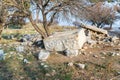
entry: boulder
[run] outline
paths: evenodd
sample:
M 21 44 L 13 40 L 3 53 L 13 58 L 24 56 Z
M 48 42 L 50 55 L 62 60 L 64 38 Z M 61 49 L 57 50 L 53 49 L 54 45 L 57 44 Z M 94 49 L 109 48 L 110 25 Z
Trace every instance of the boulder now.
M 49 51 L 43 49 L 41 50 L 40 51 L 38 55 L 38 59 L 44 61 L 49 57 L 50 53 Z
M 81 49 L 83 46 L 83 45 L 86 41 L 86 36 L 84 30 L 85 29 L 81 29 L 79 30 L 74 30 L 62 32 L 58 32 L 47 38 L 43 40 L 44 44 L 46 50 L 53 51 L 54 50 L 59 51 L 63 51 L 67 49 L 70 50 L 72 49 L 73 50 Z

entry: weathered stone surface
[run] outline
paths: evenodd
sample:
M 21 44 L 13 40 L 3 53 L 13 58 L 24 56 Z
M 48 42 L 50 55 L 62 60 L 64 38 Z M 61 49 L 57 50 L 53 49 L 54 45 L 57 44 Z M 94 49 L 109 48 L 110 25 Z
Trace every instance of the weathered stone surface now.
M 39 52 L 38 57 L 38 59 L 44 61 L 49 57 L 50 53 L 49 51 L 43 49 Z
M 68 49 L 64 51 L 65 55 L 69 57 L 77 56 L 79 54 L 79 50 L 68 50 Z
M 84 29 L 79 29 L 81 30 L 75 30 L 63 32 L 58 32 L 47 38 L 42 41 L 44 41 L 45 49 L 51 51 L 54 49 L 57 51 L 64 51 L 66 49 L 72 50 L 71 49 L 73 50 L 80 49 L 82 48 L 84 43 L 86 42 L 86 38 L 85 34 Z

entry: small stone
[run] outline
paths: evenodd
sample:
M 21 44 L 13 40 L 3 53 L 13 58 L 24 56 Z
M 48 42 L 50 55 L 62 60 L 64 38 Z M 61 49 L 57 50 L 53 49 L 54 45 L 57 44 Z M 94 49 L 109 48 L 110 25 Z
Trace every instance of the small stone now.
M 23 62 L 29 64 L 27 63 L 31 63 L 26 59 L 23 59 Z
M 93 57 L 98 58 L 98 56 L 97 55 L 93 55 Z
M 67 66 L 73 66 L 73 63 L 71 62 L 67 64 L 69 65 Z
M 24 52 L 24 46 L 18 46 L 17 48 L 16 46 L 16 51 L 21 52 L 19 53 Z
M 64 54 L 69 57 L 77 56 L 79 54 L 79 50 L 71 50 L 65 49 L 67 50 L 63 51 Z
M 39 52 L 38 57 L 38 59 L 43 61 L 47 61 L 45 60 L 49 57 L 50 53 L 49 51 L 43 49 Z
M 118 72 L 118 75 L 120 75 L 120 72 Z
M 100 54 L 106 55 L 108 53 L 102 52 Z
M 22 38 L 18 41 L 23 42 L 27 42 L 27 39 L 26 38 Z
M 77 63 L 79 64 L 76 64 L 77 67 L 81 69 L 85 69 L 85 64 Z
M 44 65 L 44 68 L 48 68 L 49 66 L 48 65 Z
M 45 65 L 45 63 L 41 63 L 41 66 Z
M 117 54 L 114 52 L 113 51 L 112 56 L 115 56 Z
M 115 54 L 118 56 L 120 56 L 120 53 Z
M 52 76 L 48 73 L 46 73 L 45 76 L 49 77 Z

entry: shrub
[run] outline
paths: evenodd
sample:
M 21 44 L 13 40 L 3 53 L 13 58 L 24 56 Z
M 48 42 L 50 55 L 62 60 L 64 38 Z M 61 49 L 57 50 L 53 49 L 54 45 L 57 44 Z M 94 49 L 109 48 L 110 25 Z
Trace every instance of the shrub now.
M 107 24 L 112 26 L 112 24 L 115 19 L 115 13 L 113 9 L 105 5 L 104 6 L 104 2 L 99 2 L 91 6 L 87 6 L 83 12 L 84 12 L 84 13 L 83 17 L 87 20 L 93 23 L 91 24 L 94 25 L 98 27 L 98 28 L 102 28 L 103 26 L 103 25 Z

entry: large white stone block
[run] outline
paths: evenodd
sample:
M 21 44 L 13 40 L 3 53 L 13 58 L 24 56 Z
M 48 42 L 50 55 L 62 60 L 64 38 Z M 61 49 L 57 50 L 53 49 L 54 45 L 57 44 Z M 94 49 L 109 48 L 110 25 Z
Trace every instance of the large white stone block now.
M 84 30 L 85 29 L 80 29 L 78 30 L 74 30 L 62 32 L 58 32 L 47 38 L 43 40 L 46 51 L 47 50 L 51 51 L 55 49 L 57 51 L 62 51 L 66 49 L 72 50 L 70 49 L 75 50 L 73 49 L 77 50 L 75 49 L 81 49 L 83 45 L 86 41 L 86 36 Z

